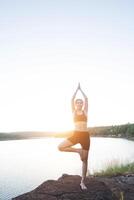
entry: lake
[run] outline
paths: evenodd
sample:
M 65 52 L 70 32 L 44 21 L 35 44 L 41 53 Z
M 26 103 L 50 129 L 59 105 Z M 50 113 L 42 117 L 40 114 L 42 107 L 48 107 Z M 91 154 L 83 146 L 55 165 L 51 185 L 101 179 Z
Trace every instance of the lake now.
M 4 141 L 0 141 L 0 196 L 0 200 L 8 200 L 14 197 L 32 190 L 48 179 L 56 179 L 60 177 L 63 173 L 70 174 L 76 174 L 81 175 L 81 162 L 79 156 L 75 153 L 62 152 L 58 151 L 57 146 L 63 139 L 59 138 L 45 138 L 41 139 L 17 140 Z M 113 138 L 98 138 L 100 137 L 93 138 L 92 136 L 90 151 L 89 155 L 88 168 L 92 175 L 94 171 L 98 171 L 105 168 L 108 165 L 116 163 L 128 163 L 134 161 L 134 142 L 125 139 Z M 75 147 L 80 147 L 78 143 Z

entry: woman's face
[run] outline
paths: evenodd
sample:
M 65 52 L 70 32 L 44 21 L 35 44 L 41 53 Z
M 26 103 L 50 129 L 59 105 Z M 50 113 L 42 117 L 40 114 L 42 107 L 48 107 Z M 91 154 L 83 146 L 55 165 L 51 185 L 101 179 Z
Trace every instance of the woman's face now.
M 81 99 L 76 99 L 75 104 L 76 110 L 82 110 L 83 104 L 83 100 Z

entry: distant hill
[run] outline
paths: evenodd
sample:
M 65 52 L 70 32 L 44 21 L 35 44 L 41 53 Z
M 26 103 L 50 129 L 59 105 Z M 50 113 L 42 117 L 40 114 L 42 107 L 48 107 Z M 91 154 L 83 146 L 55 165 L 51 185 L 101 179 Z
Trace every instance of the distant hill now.
M 0 133 L 0 140 L 10 140 L 25 139 L 37 138 L 46 137 L 52 137 L 54 133 L 50 132 L 38 132 L 30 131 L 28 132 L 18 132 L 4 133 Z
M 89 128 L 90 135 L 92 136 L 96 136 L 111 137 L 117 137 L 130 138 L 134 138 L 134 124 L 126 123 L 128 124 L 119 125 L 105 126 L 95 127 Z
M 134 124 L 126 123 L 128 124 L 107 126 L 92 127 L 88 128 L 88 130 L 91 136 L 108 137 L 118 137 L 129 138 L 134 139 Z M 34 131 L 30 131 L 26 132 L 18 132 L 4 133 L 0 133 L 0 140 L 10 140 L 27 139 L 37 138 L 48 137 L 67 137 L 71 135 L 72 135 L 72 131 L 62 132 L 64 133 L 54 132 L 44 132 L 38 131 L 40 132 Z

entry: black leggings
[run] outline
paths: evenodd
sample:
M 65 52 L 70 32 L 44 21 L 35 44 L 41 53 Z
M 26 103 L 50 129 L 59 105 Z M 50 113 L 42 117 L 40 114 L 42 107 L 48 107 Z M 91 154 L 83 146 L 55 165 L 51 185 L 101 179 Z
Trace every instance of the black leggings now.
M 74 131 L 73 135 L 67 139 L 73 143 L 73 145 L 74 145 L 78 143 L 80 143 L 82 147 L 82 149 L 87 150 L 89 150 L 90 146 L 90 139 L 89 132 L 83 132 L 85 131 L 81 132 L 83 131 Z

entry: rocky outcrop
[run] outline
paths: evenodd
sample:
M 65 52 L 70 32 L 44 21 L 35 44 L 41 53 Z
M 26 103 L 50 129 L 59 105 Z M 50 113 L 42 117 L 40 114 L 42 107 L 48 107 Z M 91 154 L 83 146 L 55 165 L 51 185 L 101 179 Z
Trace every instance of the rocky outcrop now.
M 86 185 L 88 189 L 86 190 L 81 190 L 80 185 L 79 186 L 81 177 L 77 175 L 67 175 L 65 174 L 57 180 L 49 180 L 43 183 L 35 189 L 32 191 L 14 198 L 11 200 L 121 200 L 134 200 L 134 174 L 121 176 L 111 177 L 87 177 L 86 180 Z

